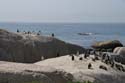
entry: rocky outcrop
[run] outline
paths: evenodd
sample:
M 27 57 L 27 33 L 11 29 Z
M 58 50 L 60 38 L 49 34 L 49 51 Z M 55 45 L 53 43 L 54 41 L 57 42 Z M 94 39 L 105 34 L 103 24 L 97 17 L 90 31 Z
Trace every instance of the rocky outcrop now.
M 117 40 L 110 40 L 112 41 L 107 41 L 97 42 L 92 45 L 93 48 L 98 49 L 113 49 L 117 47 L 122 47 L 123 46 L 121 42 Z
M 62 70 L 58 70 L 54 68 L 50 67 L 43 66 L 39 66 L 34 64 L 25 64 L 19 63 L 5 62 L 1 62 L 0 60 L 0 83 L 67 83 L 72 81 L 73 80 L 73 76 L 69 73 L 65 72 Z
M 119 62 L 123 64 L 125 64 L 125 47 L 119 47 L 115 48 L 113 52 L 117 54 L 119 55 L 115 58 L 117 62 Z
M 5 30 L 1 29 L 0 30 L 0 60 L 7 61 L 19 62 L 28 63 L 35 63 L 33 62 L 40 61 L 41 59 L 41 57 L 45 59 L 50 58 L 56 57 L 58 56 L 62 56 L 68 54 L 76 53 L 78 50 L 80 53 L 84 52 L 84 48 L 81 47 L 76 45 L 70 44 L 60 40 L 53 37 L 40 36 L 38 35 L 32 34 L 16 33 L 9 32 Z
M 125 72 L 117 70 L 117 69 L 110 67 L 112 66 L 107 65 L 99 60 L 93 61 L 92 60 L 92 56 L 87 58 L 88 59 L 83 58 L 83 60 L 79 60 L 80 56 L 84 56 L 82 55 L 81 54 L 78 58 L 78 56 L 74 56 L 74 60 L 73 62 L 71 58 L 73 57 L 67 55 L 67 56 L 58 57 L 58 58 L 49 59 L 35 63 L 37 65 L 44 66 L 53 67 L 60 70 L 61 69 L 62 69 L 67 72 L 72 74 L 74 78 L 73 81 L 78 82 L 84 83 L 82 82 L 87 81 L 88 81 L 88 80 L 93 83 L 124 83 L 125 81 Z M 100 69 L 100 65 L 101 67 L 102 65 L 107 69 Z M 90 64 L 91 62 L 91 67 L 92 68 L 88 69 L 88 64 Z M 124 64 L 123 67 L 125 68 Z
M 90 80 L 88 81 L 95 83 L 124 83 L 125 81 L 125 72 L 123 71 L 118 70 L 111 67 L 110 66 L 105 64 L 98 60 L 93 62 L 91 59 L 93 58 L 91 57 L 90 57 L 87 59 L 79 60 L 79 57 L 77 56 L 73 57 L 76 59 L 73 61 L 71 60 L 71 56 L 67 55 L 68 56 L 63 56 L 56 58 L 47 59 L 43 61 L 38 62 L 33 64 L 25 64 L 21 63 L 7 62 L 0 61 L 0 83 L 74 83 L 79 82 L 84 83 L 82 82 Z M 102 65 L 107 68 L 107 70 L 101 69 L 100 70 L 100 65 Z M 91 69 L 88 69 L 88 64 L 91 63 L 92 65 Z M 125 68 L 124 64 L 123 67 Z M 81 54 L 80 56 L 82 56 Z

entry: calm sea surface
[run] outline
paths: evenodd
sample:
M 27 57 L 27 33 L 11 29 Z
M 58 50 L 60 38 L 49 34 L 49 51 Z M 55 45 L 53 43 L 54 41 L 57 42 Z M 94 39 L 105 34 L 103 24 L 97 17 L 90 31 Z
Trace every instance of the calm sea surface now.
M 31 31 L 31 32 L 33 31 L 38 32 L 39 30 L 41 31 L 41 35 L 47 35 L 47 36 L 52 34 L 53 32 L 55 35 L 55 37 L 65 41 L 71 43 L 79 45 L 86 47 L 89 47 L 92 43 L 96 41 L 111 40 L 116 40 L 114 39 L 120 40 L 124 45 L 125 43 L 125 24 L 88 24 L 82 23 L 84 24 L 80 23 L 0 23 L 0 28 L 6 29 L 11 31 L 16 32 L 17 30 L 18 29 L 23 32 L 24 31 Z M 82 34 L 88 33 L 91 35 L 80 35 L 77 33 L 84 33 Z

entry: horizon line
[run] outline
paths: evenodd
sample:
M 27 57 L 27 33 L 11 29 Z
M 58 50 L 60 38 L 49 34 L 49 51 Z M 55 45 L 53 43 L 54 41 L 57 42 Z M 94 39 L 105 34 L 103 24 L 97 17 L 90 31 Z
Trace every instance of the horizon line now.
M 14 21 L 10 21 L 12 22 L 6 21 L 7 22 L 3 21 L 0 21 L 0 23 L 51 23 L 49 24 L 53 23 L 52 24 L 58 23 L 56 24 L 125 24 L 125 22 L 29 22 L 31 21 L 27 22 L 21 21 L 23 22 L 19 21 L 21 22 L 17 21 L 18 22 Z

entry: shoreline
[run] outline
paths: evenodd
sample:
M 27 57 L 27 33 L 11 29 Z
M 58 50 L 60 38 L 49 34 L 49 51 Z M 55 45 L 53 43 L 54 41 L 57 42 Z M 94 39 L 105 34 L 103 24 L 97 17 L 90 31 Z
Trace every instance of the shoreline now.
M 42 23 L 37 24 L 39 23 L 34 24 L 36 23 L 31 24 L 33 23 L 26 24 L 28 23 L 15 23 L 11 24 L 10 22 L 10 24 L 6 23 L 2 24 L 1 22 L 0 26 L 1 28 L 5 28 L 11 31 L 16 32 L 17 29 L 20 29 L 22 33 L 25 29 L 25 31 L 31 31 L 31 33 L 34 29 L 35 32 L 38 32 L 40 29 L 42 33 L 42 35 L 52 35 L 50 34 L 54 33 L 56 37 L 62 40 L 66 41 L 70 43 L 76 44 L 82 46 L 87 46 L 87 47 L 91 45 L 95 40 L 97 41 L 114 40 L 116 39 L 119 40 L 125 45 L 125 37 L 124 39 L 125 32 L 124 34 L 125 28 L 124 29 L 125 25 L 125 24 L 90 24 L 92 23 L 88 24 L 60 24 L 56 23 L 52 24 L 47 23 L 43 24 L 45 23 L 40 24 Z M 90 36 L 90 35 L 88 36 L 78 35 L 78 33 L 100 33 L 95 35 Z
M 9 82 L 16 83 L 34 82 L 51 83 L 62 83 L 73 82 L 73 83 L 78 81 L 81 82 L 88 81 L 96 83 L 111 83 L 112 81 L 118 83 L 124 83 L 125 79 L 125 65 L 121 64 L 122 63 L 117 63 L 113 57 L 117 57 L 113 53 L 112 49 L 111 52 L 102 52 L 105 51 L 104 49 L 100 49 L 103 50 L 103 51 L 98 50 L 101 46 L 104 48 L 104 46 L 108 46 L 113 49 L 115 45 L 116 47 L 122 45 L 119 41 L 113 40 L 115 41 L 111 41 L 101 42 L 103 44 L 96 44 L 94 45 L 95 49 L 97 46 L 97 50 L 89 49 L 87 49 L 77 45 L 68 43 L 59 39 L 52 35 L 48 36 L 33 34 L 29 32 L 23 33 L 17 32 L 19 33 L 15 33 L 0 29 L 0 78 L 0 82 L 3 83 L 11 83 Z M 120 59 L 119 58 L 120 56 L 118 55 L 118 59 L 116 60 L 122 60 Z M 114 63 L 113 67 L 112 63 Z

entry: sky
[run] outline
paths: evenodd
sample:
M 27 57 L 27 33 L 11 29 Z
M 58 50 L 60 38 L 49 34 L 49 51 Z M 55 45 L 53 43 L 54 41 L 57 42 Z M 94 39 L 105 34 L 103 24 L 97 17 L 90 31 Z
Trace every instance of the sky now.
M 125 23 L 125 0 L 0 0 L 0 22 L 75 22 L 79 23 L 84 22 L 91 23 L 89 22 L 99 23 L 97 22 L 106 23 L 112 22 L 119 23 Z

